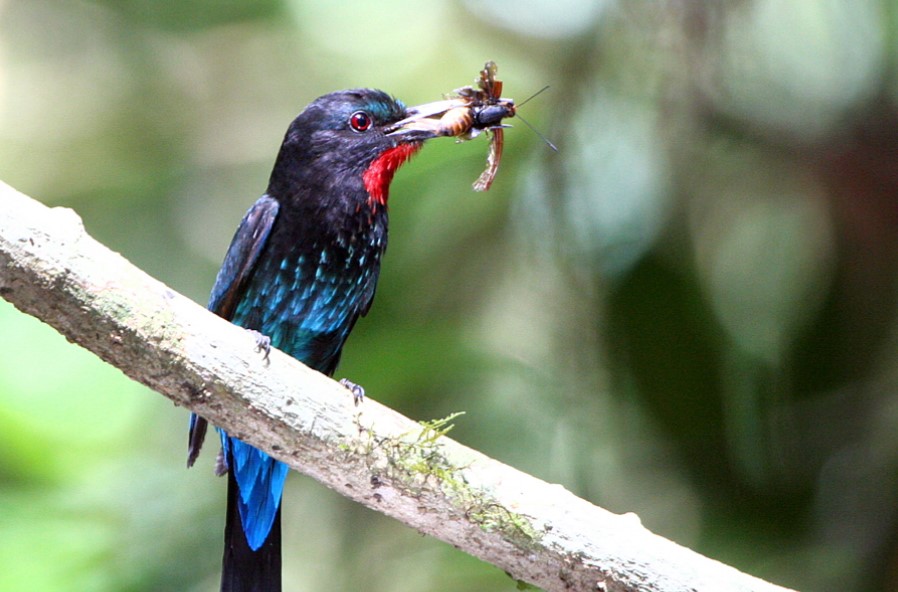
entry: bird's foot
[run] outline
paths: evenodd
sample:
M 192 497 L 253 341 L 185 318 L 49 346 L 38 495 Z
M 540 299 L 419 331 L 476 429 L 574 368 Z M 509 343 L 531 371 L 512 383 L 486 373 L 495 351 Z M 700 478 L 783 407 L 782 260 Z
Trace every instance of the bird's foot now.
M 352 393 L 355 405 L 357 406 L 364 400 L 365 394 L 365 389 L 361 386 L 352 382 L 345 378 L 344 378 L 339 381 L 339 383 L 348 389 Z
M 248 331 L 254 338 L 256 342 L 256 351 L 263 352 L 263 360 L 268 363 L 269 359 L 269 355 L 271 350 L 271 338 L 258 331 L 250 329 Z

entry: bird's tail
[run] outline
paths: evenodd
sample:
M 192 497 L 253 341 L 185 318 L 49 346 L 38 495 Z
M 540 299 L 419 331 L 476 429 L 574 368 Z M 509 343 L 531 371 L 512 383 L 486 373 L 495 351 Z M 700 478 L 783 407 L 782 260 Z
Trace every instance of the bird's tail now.
M 231 464 L 232 470 L 228 471 L 227 502 L 227 511 L 225 529 L 225 539 L 220 592 L 281 592 L 281 531 L 280 508 L 278 507 L 269 533 L 263 544 L 255 552 L 250 548 L 242 524 L 238 505 L 239 489 L 234 475 L 233 464 Z

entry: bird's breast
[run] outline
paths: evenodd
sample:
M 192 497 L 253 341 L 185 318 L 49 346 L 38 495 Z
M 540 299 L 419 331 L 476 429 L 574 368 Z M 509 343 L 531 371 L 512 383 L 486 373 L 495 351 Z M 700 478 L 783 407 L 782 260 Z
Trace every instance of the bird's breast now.
M 373 295 L 386 242 L 385 233 L 364 234 L 350 234 L 313 244 L 300 242 L 279 254 L 267 253 L 255 272 L 235 313 L 234 322 L 242 326 L 259 331 L 270 338 L 273 346 L 322 371 L 330 371 L 356 318 L 366 310 Z

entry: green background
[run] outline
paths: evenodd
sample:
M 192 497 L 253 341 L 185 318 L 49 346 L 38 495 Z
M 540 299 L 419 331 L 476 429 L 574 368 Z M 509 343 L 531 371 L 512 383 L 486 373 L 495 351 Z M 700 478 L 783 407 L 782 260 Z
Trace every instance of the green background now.
M 755 575 L 802 590 L 893 590 L 898 588 L 898 335 L 896 329 L 898 234 L 898 3 L 886 1 L 463 0 L 311 3 L 298 0 L 0 0 L 0 179 L 48 204 L 74 208 L 92 235 L 175 289 L 203 303 L 238 219 L 263 190 L 286 125 L 311 99 L 335 89 L 372 85 L 417 105 L 472 81 L 486 59 L 496 60 L 507 95 L 520 101 L 547 84 L 552 88 L 519 111 L 560 147 L 556 155 L 519 121 L 506 135 L 505 160 L 491 192 L 477 195 L 469 186 L 484 166 L 488 142 L 433 141 L 397 175 L 391 193 L 391 240 L 373 310 L 350 337 L 339 374 L 365 385 L 369 396 L 424 421 L 462 410 L 453 438 L 617 512 L 636 512 L 651 530 Z M 187 414 L 66 341 L 44 325 L 0 304 L 0 590 L 217 590 L 225 483 L 212 475 L 213 453 L 185 470 Z M 501 571 L 352 503 L 300 475 L 290 475 L 284 503 L 284 590 L 512 591 L 516 585 Z

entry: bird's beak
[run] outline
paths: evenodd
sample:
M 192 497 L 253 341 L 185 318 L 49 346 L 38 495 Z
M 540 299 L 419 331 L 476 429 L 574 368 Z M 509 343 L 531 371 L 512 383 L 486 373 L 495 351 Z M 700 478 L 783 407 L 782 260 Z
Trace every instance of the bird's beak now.
M 444 134 L 440 132 L 442 125 L 439 118 L 449 110 L 462 104 L 458 99 L 447 99 L 407 108 L 406 117 L 387 128 L 386 133 L 391 136 L 402 135 L 403 139 L 414 141 L 430 139 Z

